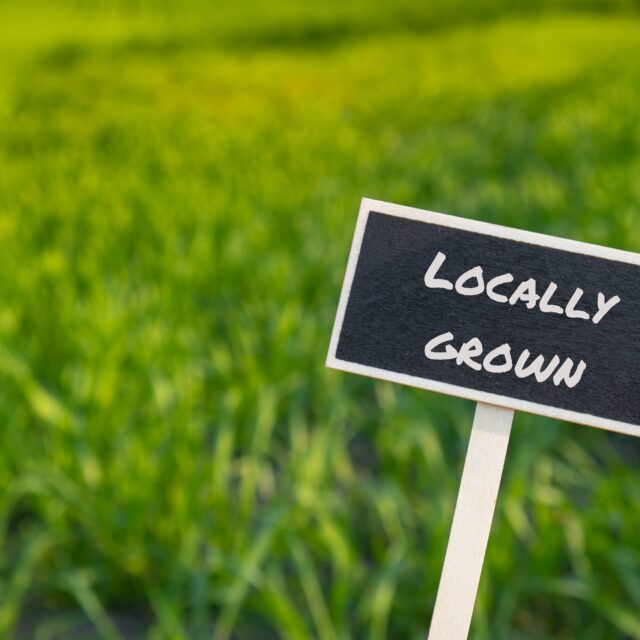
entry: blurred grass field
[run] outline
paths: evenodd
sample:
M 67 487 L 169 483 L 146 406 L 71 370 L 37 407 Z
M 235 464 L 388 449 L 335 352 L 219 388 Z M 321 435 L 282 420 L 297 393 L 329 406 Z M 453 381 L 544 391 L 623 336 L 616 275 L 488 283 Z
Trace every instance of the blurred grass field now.
M 327 371 L 324 360 L 360 196 L 372 197 L 637 251 L 640 247 L 640 5 L 636 2 L 466 2 L 264 2 L 225 4 L 20 2 L 0 0 L 0 495 L 0 638 L 303 639 L 424 638 L 433 605 L 474 408 L 469 402 Z M 640 639 L 639 450 L 633 439 L 526 415 L 517 416 L 471 633 L 475 639 Z

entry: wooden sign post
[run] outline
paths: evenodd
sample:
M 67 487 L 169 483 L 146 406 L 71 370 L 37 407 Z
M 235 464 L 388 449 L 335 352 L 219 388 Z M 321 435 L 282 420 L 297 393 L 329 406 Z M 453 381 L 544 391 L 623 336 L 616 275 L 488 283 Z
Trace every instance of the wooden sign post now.
M 514 410 L 478 403 L 472 429 L 455 512 L 429 635 L 429 640 L 441 640 L 467 638 L 479 582 L 511 430 Z
M 640 437 L 640 255 L 631 253 L 367 199 L 362 200 L 327 359 L 328 367 L 476 400 L 477 406 L 429 636 L 430 640 L 461 640 L 467 637 L 514 415 L 517 409 Z

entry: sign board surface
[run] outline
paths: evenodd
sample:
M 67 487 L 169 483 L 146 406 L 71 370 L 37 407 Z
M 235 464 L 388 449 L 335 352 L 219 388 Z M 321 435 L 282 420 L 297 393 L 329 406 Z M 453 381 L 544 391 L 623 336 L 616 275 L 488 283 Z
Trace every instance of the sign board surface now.
M 360 211 L 327 360 L 329 367 L 630 434 L 640 436 L 640 255 L 446 215 L 365 199 Z

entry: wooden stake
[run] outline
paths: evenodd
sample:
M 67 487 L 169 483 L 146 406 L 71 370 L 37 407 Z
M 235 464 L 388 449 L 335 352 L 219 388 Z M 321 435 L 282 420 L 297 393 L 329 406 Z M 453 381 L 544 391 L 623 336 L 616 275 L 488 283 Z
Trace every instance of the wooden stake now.
M 428 640 L 463 640 L 467 638 L 502 473 L 514 414 L 514 410 L 486 404 L 478 403 L 476 409 L 457 501 Z

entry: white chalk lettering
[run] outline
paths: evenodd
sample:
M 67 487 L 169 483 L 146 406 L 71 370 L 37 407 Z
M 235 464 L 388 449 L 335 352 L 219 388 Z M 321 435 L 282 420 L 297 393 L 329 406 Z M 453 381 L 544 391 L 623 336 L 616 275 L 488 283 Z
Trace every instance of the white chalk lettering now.
M 456 360 L 456 364 L 465 364 L 476 371 L 480 371 L 482 368 L 482 364 L 476 362 L 471 358 L 481 355 L 483 351 L 483 346 L 481 341 L 476 336 L 469 341 L 463 343 L 458 353 Z
M 504 373 L 510 371 L 512 367 L 511 348 L 509 344 L 505 343 L 497 347 L 488 353 L 483 362 L 483 366 L 486 371 L 493 373 Z M 495 364 L 494 361 L 502 357 L 504 361 L 499 364 Z
M 532 376 L 539 383 L 543 383 L 550 379 L 553 374 L 553 384 L 558 386 L 564 382 L 568 388 L 574 388 L 580 381 L 587 367 L 586 363 L 582 359 L 574 369 L 574 361 L 569 357 L 558 367 L 561 361 L 558 355 L 554 354 L 545 366 L 545 359 L 544 355 L 539 355 L 530 362 L 531 354 L 528 349 L 524 349 L 517 359 L 514 368 L 511 347 L 508 343 L 504 343 L 494 348 L 487 353 L 481 363 L 476 360 L 484 353 L 483 345 L 479 338 L 475 337 L 462 343 L 458 350 L 451 344 L 455 336 L 450 332 L 446 332 L 431 339 L 426 345 L 424 350 L 426 358 L 430 360 L 454 360 L 456 365 L 460 366 L 465 365 L 478 372 L 483 370 L 495 374 L 500 374 L 512 371 L 518 378 L 523 379 Z
M 453 290 L 453 284 L 449 281 L 445 279 L 437 279 L 436 276 L 439 270 L 446 260 L 446 256 L 443 252 L 438 252 L 427 271 L 424 278 L 425 285 L 429 288 L 440 288 L 448 290 Z
M 502 294 L 496 293 L 495 290 L 498 286 L 512 282 L 514 279 L 513 274 L 507 273 L 495 277 L 488 281 L 486 289 L 487 296 L 494 301 L 501 303 L 505 303 L 508 301 L 508 297 Z
M 536 279 L 530 278 L 519 285 L 509 300 L 509 304 L 513 305 L 520 300 L 525 301 L 528 309 L 534 308 L 540 297 L 536 292 Z
M 572 358 L 567 358 L 565 361 L 557 371 L 553 378 L 553 382 L 557 387 L 563 380 L 569 388 L 575 387 L 581 379 L 586 368 L 586 364 L 582 359 L 578 365 L 575 372 L 571 374 L 571 370 L 574 364 Z
M 481 294 L 484 290 L 483 270 L 481 266 L 476 266 L 463 274 L 458 278 L 455 285 L 455 289 L 460 295 L 469 296 L 473 296 Z M 474 279 L 477 283 L 473 286 L 465 286 L 468 281 Z
M 514 370 L 515 375 L 520 378 L 525 378 L 533 374 L 538 382 L 545 382 L 553 373 L 560 362 L 560 357 L 555 354 L 544 370 L 542 368 L 544 364 L 545 360 L 542 355 L 538 355 L 530 364 L 526 364 L 531 354 L 528 349 L 525 349 L 517 360 Z
M 557 283 L 551 282 L 548 286 L 545 292 L 540 300 L 539 307 L 540 311 L 544 313 L 562 314 L 564 313 L 562 307 L 550 303 L 551 299 L 553 295 L 557 289 Z
M 457 355 L 457 351 L 451 345 L 447 345 L 444 351 L 435 351 L 436 348 L 446 343 L 451 341 L 454 337 L 452 333 L 448 332 L 437 336 L 428 342 L 425 348 L 425 356 L 430 359 L 435 360 L 444 360 L 455 359 Z
M 565 310 L 567 317 L 572 318 L 578 318 L 587 320 L 591 317 L 588 313 L 582 310 L 577 310 L 576 306 L 582 297 L 584 292 L 581 288 L 577 288 L 568 303 Z
M 581 288 L 577 287 L 564 307 L 552 301 L 558 290 L 558 285 L 551 280 L 542 294 L 542 287 L 533 277 L 520 281 L 510 294 L 507 285 L 515 281 L 512 273 L 502 273 L 489 278 L 482 265 L 473 266 L 457 277 L 450 280 L 437 276 L 446 261 L 446 254 L 439 251 L 433 259 L 424 276 L 424 282 L 427 288 L 436 289 L 455 290 L 460 295 L 470 297 L 485 294 L 490 300 L 503 304 L 508 302 L 512 306 L 522 302 L 528 310 L 537 307 L 540 312 L 547 314 L 565 315 L 569 319 L 591 320 L 595 324 L 599 324 L 612 309 L 622 301 L 617 295 L 608 298 L 601 292 L 597 292 L 597 307 L 592 295 L 586 297 L 584 301 L 587 308 L 577 308 L 585 293 Z M 587 311 L 590 305 L 592 312 Z
M 593 316 L 593 323 L 598 324 L 611 309 L 621 301 L 620 297 L 616 295 L 608 300 L 605 297 L 600 291 L 598 294 L 598 309 L 597 313 Z

